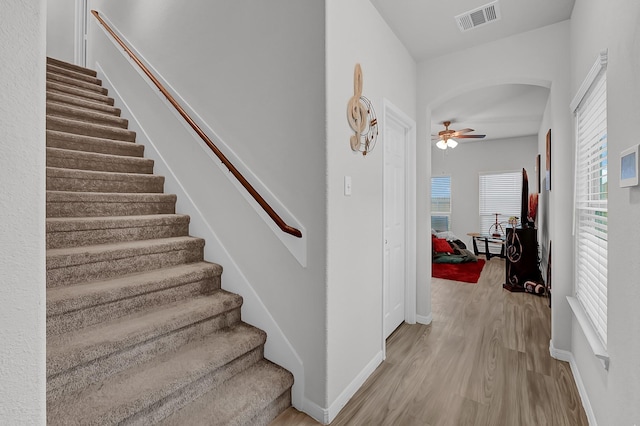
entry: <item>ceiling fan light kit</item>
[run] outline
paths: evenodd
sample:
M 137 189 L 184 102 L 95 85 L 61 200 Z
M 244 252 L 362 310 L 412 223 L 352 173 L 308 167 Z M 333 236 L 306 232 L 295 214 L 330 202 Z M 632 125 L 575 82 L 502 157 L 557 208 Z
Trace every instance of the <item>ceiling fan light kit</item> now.
M 445 127 L 445 130 L 439 132 L 437 136 L 432 139 L 437 141 L 436 146 L 444 151 L 448 148 L 454 148 L 458 145 L 458 141 L 453 138 L 483 138 L 487 135 L 468 135 L 465 133 L 473 132 L 474 129 L 467 128 L 459 130 L 448 129 L 451 121 L 445 121 L 442 123 Z

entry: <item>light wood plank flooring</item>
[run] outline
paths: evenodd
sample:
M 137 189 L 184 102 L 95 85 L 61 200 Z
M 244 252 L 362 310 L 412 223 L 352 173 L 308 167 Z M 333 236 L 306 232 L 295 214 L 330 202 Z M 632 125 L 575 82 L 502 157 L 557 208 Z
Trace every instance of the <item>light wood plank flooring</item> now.
M 521 293 L 510 293 L 502 289 L 504 278 L 504 259 L 494 258 L 487 262 L 477 285 L 433 278 L 432 283 L 433 322 L 430 326 L 402 324 L 387 340 L 387 357 L 338 415 L 331 425 L 405 425 L 438 426 L 442 425 L 513 426 L 537 425 L 572 426 L 588 425 L 569 365 L 551 358 L 549 354 L 550 326 L 550 311 L 547 298 Z M 270 425 L 304 426 L 319 424 L 291 407 Z

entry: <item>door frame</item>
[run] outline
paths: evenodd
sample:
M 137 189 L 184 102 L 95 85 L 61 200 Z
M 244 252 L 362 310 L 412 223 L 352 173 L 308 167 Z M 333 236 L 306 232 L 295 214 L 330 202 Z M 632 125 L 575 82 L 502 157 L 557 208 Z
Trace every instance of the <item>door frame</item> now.
M 88 27 L 88 0 L 75 0 L 75 14 L 74 37 L 74 61 L 76 65 L 86 67 L 86 47 Z
M 401 125 L 405 130 L 405 204 L 404 208 L 405 216 L 405 310 L 404 318 L 407 323 L 416 324 L 417 296 L 416 271 L 416 151 L 416 122 L 387 99 L 383 97 L 382 143 L 384 144 L 384 133 L 387 125 L 391 120 Z M 382 296 L 381 311 L 381 349 L 384 360 L 386 356 L 386 346 L 384 316 L 385 297 L 384 278 L 386 273 L 384 261 L 382 267 L 383 278 L 381 289 Z M 383 186 L 382 209 L 383 213 L 382 230 L 382 249 L 384 258 L 384 227 L 386 216 L 385 195 L 384 191 L 386 178 L 383 166 Z M 383 155 L 382 164 L 385 164 L 385 150 L 383 149 Z

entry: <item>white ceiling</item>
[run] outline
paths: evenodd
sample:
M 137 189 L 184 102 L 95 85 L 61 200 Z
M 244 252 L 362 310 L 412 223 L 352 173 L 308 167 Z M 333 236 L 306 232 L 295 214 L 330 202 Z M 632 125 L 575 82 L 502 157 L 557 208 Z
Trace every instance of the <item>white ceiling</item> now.
M 370 0 L 406 47 L 417 62 L 475 46 L 556 23 L 570 18 L 575 0 L 499 0 L 501 19 L 489 23 L 465 32 L 460 32 L 454 17 L 487 4 L 493 0 Z M 452 121 L 451 129 L 472 128 L 478 133 L 488 135 L 484 140 L 508 138 L 537 134 L 549 91 L 540 87 L 524 85 L 504 85 L 466 93 L 448 101 L 432 112 L 432 135 L 445 128 L 441 123 L 446 120 Z

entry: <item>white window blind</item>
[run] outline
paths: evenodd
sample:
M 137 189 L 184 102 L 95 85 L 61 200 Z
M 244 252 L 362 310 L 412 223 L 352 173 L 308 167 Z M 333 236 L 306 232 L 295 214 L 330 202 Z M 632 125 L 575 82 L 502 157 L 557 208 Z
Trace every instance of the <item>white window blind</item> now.
M 479 197 L 480 233 L 488 233 L 491 225 L 495 223 L 496 218 L 495 213 L 499 213 L 498 220 L 500 223 L 507 222 L 510 216 L 520 217 L 521 211 L 522 183 L 522 171 L 515 171 L 511 172 L 501 172 L 481 173 L 479 176 Z
M 606 69 L 602 67 L 595 77 L 575 111 L 576 121 L 575 211 L 576 258 L 575 269 L 576 283 L 575 287 L 576 295 L 606 349 L 607 339 L 607 253 L 608 249 L 607 226 L 608 181 L 607 166 L 607 120 Z
M 431 223 L 432 229 L 439 231 L 450 231 L 451 202 L 451 180 L 450 176 L 438 176 L 431 178 Z

